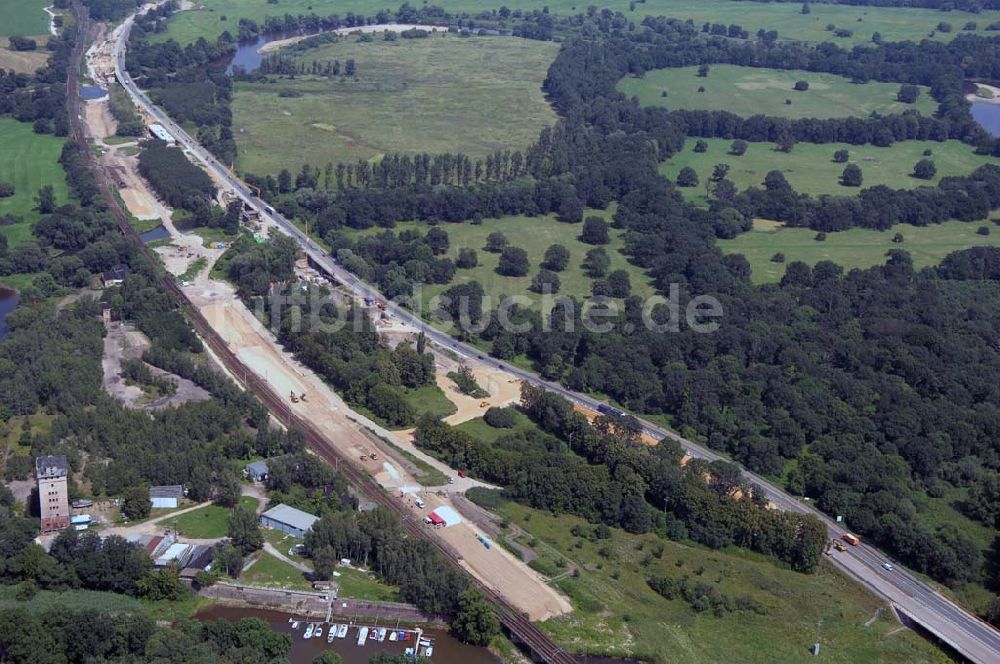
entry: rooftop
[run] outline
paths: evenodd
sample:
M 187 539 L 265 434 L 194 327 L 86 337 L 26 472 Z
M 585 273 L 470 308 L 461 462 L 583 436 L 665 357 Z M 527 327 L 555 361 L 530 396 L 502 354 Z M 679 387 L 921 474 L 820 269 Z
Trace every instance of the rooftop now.
M 150 498 L 183 498 L 183 485 L 172 485 L 170 486 L 151 486 L 149 492 Z
M 57 456 L 42 456 L 36 458 L 36 478 L 62 477 L 66 476 L 68 472 L 67 456 L 59 455 Z
M 309 530 L 319 517 L 313 515 L 284 504 L 279 504 L 265 512 L 261 515 L 303 531 Z

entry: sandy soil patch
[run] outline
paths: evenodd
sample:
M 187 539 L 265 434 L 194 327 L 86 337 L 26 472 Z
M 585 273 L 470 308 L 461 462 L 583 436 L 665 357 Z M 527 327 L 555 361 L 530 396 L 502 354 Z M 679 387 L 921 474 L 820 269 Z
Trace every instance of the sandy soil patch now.
M 971 102 L 980 102 L 985 103 L 1000 104 L 1000 87 L 977 82 L 975 84 L 978 88 L 982 88 L 988 90 L 994 94 L 992 98 L 979 97 L 975 93 L 966 95 L 966 99 Z
M 337 29 L 330 32 L 340 35 L 359 33 L 402 32 L 416 28 L 426 30 L 430 32 L 447 31 L 447 27 L 410 24 L 377 24 Z M 309 35 L 299 35 L 280 40 L 275 40 L 264 45 L 256 52 L 263 54 L 272 52 L 307 39 L 315 34 Z
M 89 102 L 84 105 L 84 113 L 89 135 L 97 139 L 103 139 L 114 135 L 117 128 L 117 123 L 111 114 L 108 102 L 106 101 L 95 101 Z

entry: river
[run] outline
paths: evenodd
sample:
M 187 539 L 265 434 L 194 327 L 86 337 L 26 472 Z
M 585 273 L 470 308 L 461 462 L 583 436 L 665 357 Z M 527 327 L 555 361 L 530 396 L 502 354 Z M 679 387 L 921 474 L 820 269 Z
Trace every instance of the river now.
M 341 656 L 344 664 L 367 664 L 372 656 L 382 650 L 403 655 L 405 647 L 414 645 L 412 639 L 407 642 L 390 642 L 387 638 L 382 644 L 369 639 L 360 647 L 356 645 L 359 625 L 371 626 L 374 622 L 361 620 L 358 626 L 351 627 L 346 638 L 336 639 L 329 645 L 326 641 L 326 631 L 329 626 L 324 625 L 324 636 L 319 639 L 302 639 L 306 622 L 301 622 L 297 630 L 293 630 L 289 620 L 289 614 L 277 611 L 219 605 L 213 605 L 195 614 L 195 618 L 202 621 L 221 619 L 232 621 L 250 617 L 264 619 L 278 632 L 292 634 L 293 640 L 288 660 L 294 664 L 310 664 L 313 659 L 326 650 L 333 650 Z M 433 643 L 432 663 L 437 664 L 497 664 L 497 658 L 486 649 L 463 644 L 441 629 L 431 628 L 425 630 L 425 634 Z M 392 627 L 396 623 L 387 623 Z

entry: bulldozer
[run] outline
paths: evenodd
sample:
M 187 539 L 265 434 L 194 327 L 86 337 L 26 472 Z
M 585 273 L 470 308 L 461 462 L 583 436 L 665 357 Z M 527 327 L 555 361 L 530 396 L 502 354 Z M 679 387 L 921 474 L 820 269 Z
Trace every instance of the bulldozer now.
M 303 402 L 307 402 L 307 398 L 306 393 L 301 393 L 300 398 L 301 401 Z
M 297 403 L 299 402 L 299 398 L 298 397 L 294 392 L 295 391 L 291 391 L 290 394 L 290 398 L 293 403 Z
M 489 402 L 487 401 L 481 401 L 480 405 L 479 403 L 480 408 L 485 408 L 489 406 Z

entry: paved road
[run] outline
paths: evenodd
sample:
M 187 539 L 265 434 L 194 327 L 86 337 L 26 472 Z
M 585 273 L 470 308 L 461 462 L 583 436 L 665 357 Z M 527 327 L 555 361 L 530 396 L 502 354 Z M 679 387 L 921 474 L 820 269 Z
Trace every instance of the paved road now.
M 891 572 L 881 566 L 888 558 L 872 546 L 862 545 L 831 555 L 830 561 L 873 591 L 891 601 L 897 608 L 971 661 L 980 664 L 995 664 L 1000 661 L 1000 632 L 937 592 L 929 585 L 896 564 Z M 376 290 L 339 266 L 321 247 L 263 201 L 244 183 L 150 101 L 131 79 L 124 65 L 124 51 L 132 21 L 129 17 L 115 32 L 115 68 L 118 79 L 132 97 L 148 114 L 165 127 L 188 152 L 223 181 L 249 206 L 268 218 L 296 240 L 313 261 L 359 296 L 385 299 Z M 462 356 L 493 362 L 476 348 L 455 340 L 445 333 L 431 327 L 408 311 L 390 303 L 389 310 L 398 320 L 424 331 L 429 340 Z M 771 501 L 781 509 L 817 515 L 824 521 L 832 538 L 840 538 L 846 531 L 813 507 L 798 500 L 764 479 L 745 471 L 746 478 L 762 487 Z M 525 381 L 540 385 L 587 409 L 596 410 L 601 402 L 586 395 L 576 393 L 516 367 L 499 363 L 499 367 Z M 673 433 L 646 421 L 640 420 L 646 433 L 659 440 L 665 437 L 678 441 L 690 456 L 710 460 L 726 460 L 721 456 Z

